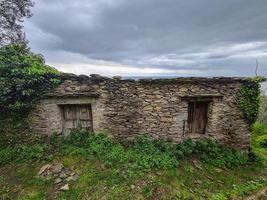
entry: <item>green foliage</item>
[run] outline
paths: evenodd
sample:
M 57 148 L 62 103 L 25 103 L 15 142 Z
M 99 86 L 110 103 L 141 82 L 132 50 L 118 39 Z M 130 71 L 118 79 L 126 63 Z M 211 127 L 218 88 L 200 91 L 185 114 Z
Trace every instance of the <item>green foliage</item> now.
M 142 169 L 146 170 L 151 169 L 162 169 L 174 167 L 178 165 L 178 162 L 176 158 L 171 152 L 167 152 L 165 148 L 170 146 L 166 144 L 161 141 L 156 142 L 152 140 L 145 136 L 137 138 L 137 140 L 132 143 L 129 148 L 127 148 L 121 144 L 115 142 L 110 138 L 104 134 L 101 133 L 97 134 L 89 133 L 83 130 L 75 130 L 70 136 L 66 138 L 65 143 L 67 146 L 72 145 L 79 147 L 81 146 L 87 150 L 88 155 L 94 155 L 100 158 L 102 158 L 107 166 L 111 167 L 119 165 L 127 165 L 131 164 L 130 169 Z M 162 149 L 158 148 L 161 144 Z M 165 145 L 164 149 L 163 145 Z
M 222 167 L 233 168 L 246 164 L 249 160 L 249 159 L 248 155 L 237 150 L 229 148 L 224 147 L 224 148 L 220 147 L 215 141 L 207 140 L 201 140 L 196 142 L 195 152 L 200 156 L 202 160 L 215 166 Z
M 7 148 L 0 150 L 0 166 L 7 164 L 13 161 L 20 162 L 20 163 L 25 161 L 32 160 L 42 160 L 46 158 L 47 155 L 48 157 L 48 146 L 44 144 L 37 144 L 33 145 L 23 145 L 12 148 Z
M 132 142 L 127 145 L 127 147 L 115 142 L 104 134 L 99 134 L 87 133 L 83 130 L 76 130 L 64 141 L 68 146 L 73 145 L 79 147 L 85 148 L 89 155 L 95 155 L 104 160 L 105 164 L 110 167 L 118 165 L 125 165 L 131 170 L 139 169 L 140 170 L 165 169 L 169 169 L 177 167 L 180 160 L 187 158 L 194 155 L 199 156 L 202 161 L 210 164 L 216 166 L 230 168 L 234 168 L 248 163 L 249 159 L 248 154 L 226 147 L 222 147 L 214 141 L 208 140 L 202 140 L 198 141 L 186 140 L 178 144 L 169 143 L 162 140 L 154 140 L 145 135 L 139 136 Z
M 31 143 L 31 140 L 35 141 L 36 140 L 36 136 L 28 132 L 28 120 L 27 118 L 14 117 L 10 118 L 0 119 L 0 148 L 13 147 L 16 145 L 26 143 Z
M 48 150 L 48 146 L 44 143 L 42 144 L 35 144 L 30 146 L 28 145 L 22 145 L 18 147 L 15 149 L 17 152 L 16 160 L 21 162 L 27 160 L 38 160 L 45 159 L 45 158 L 47 155 Z
M 253 191 L 255 191 L 260 188 L 262 188 L 265 184 L 265 180 L 259 180 L 257 181 L 251 181 L 243 185 L 237 186 L 235 186 L 233 191 L 232 191 L 230 196 L 234 197 L 235 196 L 243 196 L 243 197 L 249 194 Z
M 214 194 L 211 198 L 210 200 L 228 200 L 227 196 L 223 193 L 218 193 L 220 194 Z
M 54 135 L 50 139 L 50 143 L 45 144 L 43 140 L 37 137 L 31 139 L 29 143 L 20 144 L 0 150 L 0 165 L 11 164 L 0 168 L 4 170 L 4 182 L 0 180 L 0 196 L 8 195 L 9 199 L 44 199 L 54 187 L 54 180 L 43 181 L 35 176 L 44 164 L 55 162 L 62 162 L 65 167 L 75 170 L 80 176 L 78 181 L 70 185 L 70 191 L 61 192 L 57 199 L 82 199 L 89 196 L 95 199 L 103 198 L 110 199 L 152 199 L 156 197 L 162 199 L 204 199 L 222 200 L 229 199 L 240 199 L 257 191 L 261 188 L 266 186 L 267 181 L 261 181 L 266 175 L 264 168 L 239 161 L 238 163 L 246 166 L 240 166 L 231 160 L 240 159 L 232 148 L 221 147 L 216 142 L 208 140 L 198 141 L 186 140 L 179 144 L 175 144 L 159 140 L 153 140 L 145 134 L 126 144 L 122 144 L 102 133 L 96 134 L 77 129 L 67 139 Z M 46 160 L 49 155 L 53 155 L 53 160 Z M 203 163 L 194 164 L 197 158 Z M 243 156 L 248 157 L 248 155 L 239 152 Z M 225 162 L 231 163 L 228 167 Z M 223 169 L 227 167 L 235 169 Z
M 253 149 L 256 154 L 261 156 L 263 162 L 267 160 L 267 150 L 266 146 L 267 134 L 267 123 L 263 123 L 257 122 L 253 125 L 252 130 L 252 145 Z
M 44 64 L 44 60 L 41 56 L 33 53 L 27 48 L 25 44 L 16 44 L 4 46 L 0 48 L 0 110 L 2 118 L 8 116 L 27 114 L 34 104 L 41 96 L 44 93 L 55 87 L 59 82 L 58 75 L 58 71 Z
M 264 81 L 265 79 L 261 77 L 256 77 L 249 80 L 244 83 L 243 84 L 238 92 L 236 97 L 240 108 L 242 112 L 244 119 L 246 119 L 251 126 L 256 120 L 258 116 L 259 111 L 260 97 L 261 92 L 260 89 L 260 82 Z
M 262 94 L 260 98 L 260 105 L 259 112 L 258 121 L 262 123 L 267 124 L 267 98 L 266 94 Z
M 256 141 L 257 141 L 257 143 L 261 146 L 259 147 L 266 148 L 267 150 L 267 135 L 262 135 L 258 137 Z
M 261 188 L 265 186 L 266 184 L 266 180 L 260 179 L 261 180 L 251 181 L 247 182 L 246 184 L 238 185 L 233 185 L 233 189 L 231 191 L 215 194 L 211 197 L 211 200 L 224 200 L 233 199 L 237 199 L 237 197 L 244 197 L 251 194 L 252 192 L 256 191 Z
M 252 130 L 253 134 L 258 136 L 263 135 L 267 135 L 267 123 L 263 123 L 257 122 L 253 125 Z
M 126 146 L 118 142 L 116 142 L 106 135 L 102 133 L 97 134 L 89 132 L 83 129 L 75 129 L 68 137 L 64 138 L 54 136 L 50 139 L 50 143 L 46 144 L 43 139 L 37 137 L 27 144 L 18 144 L 13 146 L 13 148 L 4 148 L 1 152 L 0 164 L 6 164 L 13 160 L 17 161 L 46 159 L 50 153 L 57 152 L 61 152 L 65 154 L 84 156 L 88 158 L 95 157 L 103 161 L 107 167 L 125 166 L 124 167 L 129 175 L 130 174 L 137 170 L 142 171 L 148 171 L 158 169 L 169 169 L 176 168 L 181 160 L 195 156 L 199 157 L 202 161 L 215 166 L 229 168 L 235 168 L 248 163 L 250 161 L 248 154 L 226 147 L 222 147 L 214 141 L 210 140 L 202 140 L 198 141 L 186 140 L 178 144 L 169 143 L 162 140 L 154 140 L 146 135 L 139 136 L 134 141 L 130 142 Z
M 267 148 L 267 123 L 263 123 L 257 122 L 253 125 L 252 131 L 255 139 L 255 143 L 259 145 L 259 146 L 263 148 Z
M 0 152 L 0 166 L 2 166 L 6 164 L 7 164 L 15 159 L 16 155 L 16 153 L 17 153 L 15 149 L 11 148 L 4 148 L 6 149 L 1 149 Z

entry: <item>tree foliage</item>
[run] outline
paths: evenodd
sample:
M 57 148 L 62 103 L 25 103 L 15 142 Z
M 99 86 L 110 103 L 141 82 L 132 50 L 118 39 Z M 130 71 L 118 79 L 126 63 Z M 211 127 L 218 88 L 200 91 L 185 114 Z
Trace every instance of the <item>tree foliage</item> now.
M 29 0 L 0 0 L 0 46 L 6 45 L 7 44 L 21 42 L 25 42 L 25 36 L 22 30 L 23 26 L 22 25 L 24 18 L 27 18 L 32 16 L 30 9 L 33 5 L 33 3 Z
M 21 114 L 26 114 L 33 106 L 36 101 L 40 98 L 42 94 L 56 86 L 59 82 L 58 75 L 58 71 L 44 64 L 44 60 L 41 56 L 33 53 L 30 50 L 25 44 L 16 44 L 14 45 L 10 45 L 4 46 L 0 48 L 0 110 L 1 116 L 9 115 L 9 116 Z

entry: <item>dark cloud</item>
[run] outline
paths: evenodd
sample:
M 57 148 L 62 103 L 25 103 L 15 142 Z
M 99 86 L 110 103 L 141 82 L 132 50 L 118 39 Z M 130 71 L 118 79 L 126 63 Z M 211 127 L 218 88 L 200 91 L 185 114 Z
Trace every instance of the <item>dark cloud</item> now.
M 253 75 L 256 58 L 260 64 L 259 73 L 267 75 L 267 11 L 267 0 L 225 0 L 221 1 L 203 0 L 136 0 L 132 1 L 118 0 L 96 0 L 92 1 L 80 0 L 37 0 L 34 10 L 34 17 L 25 24 L 27 34 L 33 49 L 44 54 L 48 62 L 52 64 L 62 65 L 69 64 L 62 70 L 71 71 L 77 66 L 82 63 L 84 68 L 88 67 L 88 71 L 80 70 L 84 73 L 91 72 L 93 63 L 100 72 L 111 65 L 118 64 L 119 73 L 128 74 L 130 68 L 135 68 L 136 73 L 141 73 L 145 70 L 151 69 L 151 73 L 177 73 L 177 75 L 223 76 L 244 76 Z M 116 72 L 116 67 L 112 67 L 113 71 Z

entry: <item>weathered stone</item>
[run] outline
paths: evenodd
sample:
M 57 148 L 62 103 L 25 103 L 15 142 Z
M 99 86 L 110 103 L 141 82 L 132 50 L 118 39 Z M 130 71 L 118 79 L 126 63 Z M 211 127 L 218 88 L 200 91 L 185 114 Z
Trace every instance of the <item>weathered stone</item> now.
M 51 167 L 51 169 L 52 173 L 56 174 L 60 173 L 63 168 L 63 166 L 60 162 L 59 164 L 56 164 Z
M 67 173 L 66 175 L 65 171 L 61 171 L 59 175 L 60 178 L 66 178 L 67 177 Z
M 196 185 L 197 184 L 199 186 L 203 184 L 204 183 L 200 180 L 196 180 L 194 181 Z
M 244 199 L 247 200 L 266 200 L 267 198 L 267 189 L 266 187 L 262 189 L 255 194 L 252 195 Z
M 64 191 L 68 191 L 69 189 L 69 184 L 65 184 L 64 186 L 60 187 L 60 190 Z
M 113 79 L 117 80 L 121 80 L 123 78 L 120 76 L 113 76 Z
M 49 164 L 45 164 L 47 165 L 42 166 L 38 173 L 38 175 L 42 175 L 45 171 L 51 167 L 51 165 Z
M 77 174 L 73 174 L 75 175 L 72 175 L 65 180 L 67 181 L 77 181 L 79 177 Z
M 62 182 L 62 179 L 60 178 L 56 178 L 55 180 L 55 184 L 58 184 Z

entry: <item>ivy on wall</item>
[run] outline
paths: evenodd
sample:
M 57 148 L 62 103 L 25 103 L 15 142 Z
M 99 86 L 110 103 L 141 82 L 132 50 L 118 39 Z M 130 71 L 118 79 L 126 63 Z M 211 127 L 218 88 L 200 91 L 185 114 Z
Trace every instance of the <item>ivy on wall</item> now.
M 246 82 L 245 81 L 237 93 L 237 100 L 243 116 L 247 121 L 251 126 L 256 120 L 258 116 L 259 111 L 260 97 L 261 92 L 260 87 L 260 83 L 266 79 L 258 76 L 256 77 L 248 79 Z

